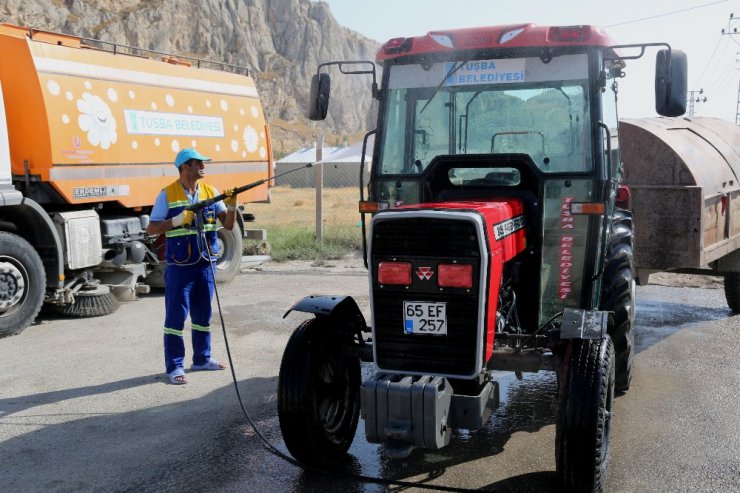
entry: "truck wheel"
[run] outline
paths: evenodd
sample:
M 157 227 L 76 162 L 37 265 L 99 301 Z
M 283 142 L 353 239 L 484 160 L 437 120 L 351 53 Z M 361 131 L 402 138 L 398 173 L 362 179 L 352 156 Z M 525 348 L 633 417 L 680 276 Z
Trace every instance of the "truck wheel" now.
M 616 211 L 613 219 L 612 230 L 607 247 L 607 258 L 602 281 L 600 310 L 613 312 L 613 318 L 608 331 L 613 341 L 616 358 L 616 390 L 621 393 L 628 390 L 631 382 L 634 350 L 634 319 L 635 279 L 632 241 L 633 237 L 631 213 L 625 211 Z
M 727 272 L 724 277 L 724 290 L 727 303 L 730 309 L 734 312 L 740 312 L 740 272 Z
M 231 281 L 239 272 L 243 248 L 242 231 L 238 224 L 235 223 L 232 230 L 228 230 L 221 226 L 217 231 L 218 250 L 216 268 L 216 281 L 220 283 L 226 283 Z
M 296 329 L 287 344 L 280 367 L 278 386 L 278 416 L 286 447 L 297 460 L 310 465 L 326 465 L 336 463 L 344 457 L 353 440 L 358 423 L 359 411 L 360 365 L 359 357 L 349 352 L 343 337 L 324 320 L 316 318 L 304 322 Z
M 31 244 L 19 236 L 6 232 L 0 232 L 0 338 L 19 333 L 34 321 L 40 310 L 43 303 L 46 283 L 45 271 L 41 259 Z
M 606 481 L 609 458 L 609 440 L 615 380 L 615 358 L 612 340 L 608 337 L 602 340 L 573 340 L 568 345 L 561 370 L 556 425 L 556 467 L 563 492 L 602 492 Z

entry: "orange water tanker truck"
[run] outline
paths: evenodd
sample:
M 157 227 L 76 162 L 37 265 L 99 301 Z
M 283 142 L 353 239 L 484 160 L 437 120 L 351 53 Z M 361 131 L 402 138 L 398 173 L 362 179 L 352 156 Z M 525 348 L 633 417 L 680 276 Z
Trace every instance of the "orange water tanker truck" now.
M 207 180 L 220 190 L 269 178 L 273 172 L 269 130 L 254 81 L 246 68 L 173 56 L 72 36 L 0 24 L 0 337 L 20 332 L 36 318 L 43 304 L 72 316 L 104 315 L 116 309 L 119 300 L 129 300 L 163 282 L 162 241 L 145 234 L 155 194 L 178 177 L 173 158 L 181 148 L 192 147 L 213 158 L 207 169 Z M 230 231 L 220 228 L 217 279 L 225 282 L 238 274 L 245 220 L 238 214 L 238 227 Z M 239 195 L 243 203 L 269 200 L 267 183 Z

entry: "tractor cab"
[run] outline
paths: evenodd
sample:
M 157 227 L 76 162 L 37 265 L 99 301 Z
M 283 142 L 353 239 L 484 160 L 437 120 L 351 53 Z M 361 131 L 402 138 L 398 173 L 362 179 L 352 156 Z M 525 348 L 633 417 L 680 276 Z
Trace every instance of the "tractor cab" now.
M 619 176 L 619 146 L 616 102 L 618 78 L 624 75 L 625 59 L 604 32 L 594 26 L 544 27 L 529 25 L 430 33 L 424 37 L 391 40 L 382 47 L 376 60 L 384 65 L 374 163 L 368 188 L 370 200 L 390 209 L 424 202 L 446 200 L 452 196 L 479 197 L 509 196 L 521 190 L 530 190 L 536 198 L 528 208 L 529 235 L 530 254 L 540 262 L 535 276 L 540 279 L 537 295 L 526 304 L 538 307 L 537 324 L 542 324 L 565 308 L 594 308 L 598 305 L 604 254 L 588 255 L 584 252 L 604 252 L 608 217 L 613 213 Z M 667 113 L 681 111 L 681 91 L 685 92 L 685 75 L 681 86 L 681 60 L 673 61 L 673 78 L 666 68 L 656 76 L 656 88 L 671 79 L 670 88 L 660 88 L 659 109 Z M 449 189 L 437 197 L 429 193 L 439 188 L 438 173 L 425 172 L 435 161 L 455 159 L 467 155 L 466 165 L 450 168 Z M 521 153 L 530 159 L 510 158 Z M 670 55 L 660 54 L 658 64 Z M 436 184 L 427 183 L 432 176 Z

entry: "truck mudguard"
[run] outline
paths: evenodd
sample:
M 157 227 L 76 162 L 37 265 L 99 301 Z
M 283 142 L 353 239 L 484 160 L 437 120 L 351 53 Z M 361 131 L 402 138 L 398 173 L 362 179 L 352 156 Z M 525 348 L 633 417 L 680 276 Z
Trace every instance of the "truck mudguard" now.
M 39 203 L 26 197 L 17 205 L 10 205 L 3 208 L 3 212 L 15 225 L 28 225 L 27 234 L 23 234 L 32 244 L 36 246 L 43 261 L 46 274 L 46 283 L 48 288 L 55 288 L 64 286 L 64 263 L 62 242 L 57 230 L 49 216 Z M 53 248 L 53 253 L 48 252 Z M 45 248 L 37 248 L 42 246 Z

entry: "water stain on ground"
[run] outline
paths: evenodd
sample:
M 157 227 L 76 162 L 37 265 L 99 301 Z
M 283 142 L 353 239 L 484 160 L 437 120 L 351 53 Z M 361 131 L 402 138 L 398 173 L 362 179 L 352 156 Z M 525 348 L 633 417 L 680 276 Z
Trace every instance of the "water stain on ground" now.
M 510 372 L 495 372 L 494 379 L 500 383 L 500 406 L 492 414 L 487 424 L 480 431 L 456 430 L 448 446 L 438 450 L 415 450 L 407 459 L 390 459 L 381 445 L 368 443 L 365 438 L 364 423 L 361 419 L 346 463 L 337 467 L 338 475 L 316 473 L 281 465 L 281 459 L 274 457 L 267 460 L 287 473 L 280 481 L 264 491 L 290 490 L 302 492 L 335 491 L 370 492 L 401 491 L 407 487 L 383 485 L 352 479 L 351 474 L 391 480 L 413 478 L 413 482 L 445 484 L 444 477 L 458 465 L 484 459 L 493 459 L 503 452 L 514 434 L 518 432 L 534 433 L 546 427 L 554 425 L 557 405 L 557 384 L 555 374 L 550 371 L 524 375 L 521 380 Z M 727 318 L 730 314 L 720 290 L 658 286 L 638 287 L 635 325 L 636 349 L 638 353 L 683 329 L 699 323 Z M 522 491 L 543 492 L 552 491 L 555 478 L 554 471 L 544 471 L 517 475 L 498 482 L 486 483 L 485 476 L 470 482 L 471 488 L 483 481 L 481 489 L 487 491 Z M 272 415 L 261 421 L 274 443 L 284 452 L 276 416 Z M 245 450 L 235 453 L 244 464 L 260 462 L 264 468 L 266 452 L 261 451 L 262 461 L 249 460 Z M 371 378 L 375 371 L 371 364 L 363 364 L 363 380 Z M 551 447 L 552 443 L 543 443 L 542 447 Z
M 731 316 L 731 310 L 727 307 L 722 291 L 709 289 L 654 286 L 650 285 L 638 289 L 636 300 L 635 333 L 635 345 L 637 354 L 680 330 L 693 325 L 710 321 L 720 320 Z

